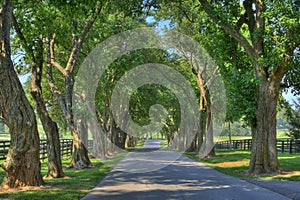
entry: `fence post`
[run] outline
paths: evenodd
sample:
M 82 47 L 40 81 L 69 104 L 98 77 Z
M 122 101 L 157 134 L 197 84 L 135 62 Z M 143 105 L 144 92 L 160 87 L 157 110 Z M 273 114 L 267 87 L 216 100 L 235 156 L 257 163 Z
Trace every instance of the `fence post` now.
M 293 139 L 290 139 L 289 142 L 290 142 L 289 147 L 289 153 L 292 154 L 293 143 Z
M 284 146 L 284 141 L 281 141 L 281 151 L 283 154 L 285 149 Z
M 66 145 L 67 143 L 66 147 L 67 147 L 66 151 L 66 155 L 69 156 L 70 154 L 70 141 L 68 141 L 70 140 L 66 141 Z
M 46 157 L 45 155 L 47 152 L 45 148 L 45 141 L 43 140 L 40 141 L 41 155 L 42 153 L 41 158 L 41 159 L 43 163 Z

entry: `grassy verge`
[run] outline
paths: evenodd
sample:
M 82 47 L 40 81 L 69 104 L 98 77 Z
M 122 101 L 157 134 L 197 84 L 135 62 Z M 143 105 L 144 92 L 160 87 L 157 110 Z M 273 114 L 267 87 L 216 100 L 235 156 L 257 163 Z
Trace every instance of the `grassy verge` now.
M 5 191 L 0 193 L 0 199 L 11 199 L 34 200 L 32 199 L 57 200 L 80 199 L 85 195 L 93 188 L 104 178 L 107 173 L 111 171 L 114 166 L 123 159 L 127 152 L 124 152 L 113 156 L 106 160 L 91 159 L 94 167 L 89 169 L 77 170 L 63 170 L 68 177 L 69 178 L 57 179 L 44 179 L 45 183 L 43 187 L 18 191 Z M 44 176 L 47 171 L 47 162 L 42 163 L 42 175 Z M 63 158 L 63 166 L 68 166 L 70 162 L 70 158 Z M 5 173 L 3 169 L 0 169 L 0 183 L 4 179 Z
M 163 140 L 160 144 L 160 147 L 163 148 L 167 148 L 168 146 L 168 141 L 167 140 Z
M 94 167 L 89 169 L 77 170 L 63 170 L 68 177 L 69 178 L 55 179 L 44 179 L 45 183 L 43 187 L 27 188 L 26 190 L 14 191 L 4 191 L 0 193 L 0 199 L 4 199 L 27 200 L 39 199 L 50 200 L 69 200 L 80 199 L 85 195 L 101 181 L 105 176 L 109 172 L 110 172 L 115 165 L 122 160 L 127 153 L 123 152 L 113 156 L 106 160 L 91 159 L 92 163 Z M 143 146 L 145 141 L 141 139 L 138 143 L 136 147 L 131 147 L 126 150 L 128 151 L 132 151 L 135 149 Z M 41 164 L 42 170 L 42 176 L 46 175 L 47 171 L 47 161 Z M 63 158 L 62 162 L 63 166 L 67 167 L 70 162 L 70 157 L 68 158 Z M 1 183 L 5 175 L 4 169 L 0 169 L 0 183 Z
M 277 139 L 286 138 L 290 138 L 285 134 L 289 131 L 287 129 L 277 129 Z M 239 140 L 252 139 L 252 137 L 250 136 L 243 136 L 233 135 L 232 138 L 232 140 Z M 221 135 L 218 139 L 218 141 L 224 141 L 229 140 L 229 136 L 227 135 Z
M 249 167 L 250 157 L 250 151 L 239 151 L 219 150 L 216 151 L 217 156 L 214 158 L 205 159 L 201 159 L 193 153 L 186 153 L 187 156 L 195 160 L 203 163 L 208 166 L 228 175 L 243 178 L 252 178 L 245 175 L 245 173 Z M 278 157 L 281 166 L 285 171 L 281 173 L 273 176 L 267 176 L 259 177 L 257 178 L 268 180 L 281 180 L 296 181 L 300 181 L 300 164 L 299 166 L 300 154 L 296 155 L 284 154 L 279 153 Z

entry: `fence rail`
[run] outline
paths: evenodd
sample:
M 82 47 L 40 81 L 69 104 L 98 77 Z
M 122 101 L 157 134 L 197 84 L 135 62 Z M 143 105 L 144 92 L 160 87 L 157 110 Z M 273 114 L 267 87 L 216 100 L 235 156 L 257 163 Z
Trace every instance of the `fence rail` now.
M 61 156 L 70 156 L 72 152 L 72 139 L 62 139 L 60 140 L 61 150 Z M 10 146 L 10 141 L 8 140 L 2 141 L 0 141 L 0 160 L 5 160 Z M 40 159 L 43 163 L 48 157 L 47 142 L 46 140 L 40 140 Z
M 216 142 L 214 146 L 218 149 L 230 149 L 230 145 L 231 145 L 232 148 L 232 149 L 249 150 L 251 149 L 252 143 L 252 139 L 247 139 L 243 140 L 232 140 L 230 144 L 230 141 L 229 140 Z M 300 153 L 300 140 L 292 139 L 277 139 L 277 148 L 278 152 L 285 153 L 291 153 L 289 154 L 296 153 Z

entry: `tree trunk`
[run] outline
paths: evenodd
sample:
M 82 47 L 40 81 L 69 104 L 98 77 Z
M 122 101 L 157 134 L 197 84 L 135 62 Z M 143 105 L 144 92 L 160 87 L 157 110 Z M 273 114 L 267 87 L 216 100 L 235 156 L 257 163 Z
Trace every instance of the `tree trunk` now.
M 79 126 L 75 124 L 74 118 L 73 107 L 73 99 L 74 77 L 74 71 L 66 71 L 65 77 L 64 80 L 65 101 L 65 105 L 61 105 L 64 111 L 67 123 L 70 131 L 71 131 L 73 142 L 72 155 L 72 159 L 69 167 L 72 168 L 81 169 L 89 167 L 91 163 L 89 158 L 88 155 L 88 151 L 84 144 L 83 143 L 79 135 L 80 135 L 78 127 Z
M 42 97 L 40 93 L 32 87 L 31 92 L 31 93 L 36 105 L 37 111 L 41 120 L 43 128 L 46 134 L 47 138 L 47 142 L 48 162 L 48 171 L 46 177 L 58 178 L 65 177 L 65 175 L 62 169 L 61 155 L 61 151 L 59 135 L 59 131 L 56 123 L 49 116 Z
M 56 98 L 60 105 L 66 119 L 68 127 L 72 135 L 73 142 L 72 149 L 72 159 L 69 167 L 72 168 L 82 169 L 85 168 L 90 167 L 91 163 L 88 155 L 88 151 L 80 138 L 77 126 L 75 124 L 73 110 L 73 98 L 74 76 L 74 71 L 66 71 L 64 81 L 65 85 L 64 86 L 64 90 L 65 94 L 62 94 L 59 90 L 54 81 L 52 73 L 52 66 L 49 60 L 51 60 L 51 48 L 52 44 L 53 41 L 48 40 L 48 61 L 47 72 L 48 82 Z
M 197 151 L 200 156 L 200 151 L 201 147 L 203 144 L 203 135 L 204 137 L 203 131 L 204 133 L 203 128 L 203 113 L 200 109 L 199 112 L 199 118 L 198 131 L 199 131 L 197 135 L 198 135 L 198 142 Z
M 209 91 L 206 91 L 207 95 L 206 93 L 206 122 L 205 135 L 206 133 L 205 140 L 205 149 L 204 151 L 206 155 L 206 157 L 215 157 L 214 145 L 213 130 L 213 123 L 211 106 L 211 102 L 210 98 Z
M 185 151 L 188 152 L 196 152 L 197 150 L 197 142 L 196 144 L 197 139 L 197 135 L 196 135 L 191 144 L 190 143 L 190 147 Z
M 93 140 L 93 149 L 92 151 L 93 157 L 100 159 L 106 159 L 107 155 L 106 147 L 106 143 L 105 141 L 106 139 L 104 131 L 102 127 L 100 127 L 100 124 L 96 122 L 93 122 L 89 124 L 89 128 L 91 129 Z
M 248 174 L 252 175 L 269 174 L 278 172 L 279 168 L 279 164 L 277 156 L 276 137 L 276 110 L 277 102 L 279 94 L 279 85 L 281 81 L 277 82 L 273 79 L 271 80 L 262 79 L 258 86 L 258 102 L 257 107 L 256 120 L 252 126 L 252 139 L 253 141 L 251 153 L 252 153 Z
M 80 169 L 87 168 L 91 166 L 91 163 L 88 155 L 88 151 L 79 137 L 77 131 L 76 133 L 76 129 L 75 128 L 72 132 L 73 143 L 72 154 L 72 159 L 69 167 L 71 168 Z
M 232 148 L 232 141 L 231 128 L 231 124 L 232 123 L 228 122 L 228 127 L 229 141 L 229 149 L 231 152 Z
M 65 177 L 65 175 L 62 169 L 61 154 L 61 149 L 59 136 L 59 132 L 57 124 L 52 120 L 45 105 L 44 99 L 42 95 L 42 86 L 41 86 L 43 66 L 43 43 L 40 39 L 37 49 L 37 57 L 32 59 L 32 71 L 31 90 L 31 94 L 34 100 L 36 106 L 37 112 L 39 116 L 44 130 L 46 134 L 47 140 L 48 164 L 48 171 L 46 177 L 58 178 Z
M 4 125 L 4 124 L 1 120 L 0 118 L 0 132 L 3 133 L 5 132 Z
M 213 136 L 213 125 L 212 112 L 211 108 L 212 106 L 211 97 L 209 91 L 209 89 L 205 86 L 206 84 L 204 78 L 202 77 L 202 73 L 205 73 L 205 69 L 204 72 L 198 71 L 200 72 L 196 72 L 198 89 L 199 89 L 200 93 L 200 101 L 199 105 L 200 111 L 205 113 L 205 139 L 202 143 L 201 147 L 200 148 L 199 155 L 201 155 L 205 157 L 215 157 L 214 145 Z M 201 118 L 199 123 L 202 123 L 202 112 L 200 116 Z M 202 124 L 200 126 L 202 129 Z
M 1 114 L 4 119 L 5 124 L 9 127 L 11 138 L 11 143 L 6 160 L 1 167 L 6 171 L 6 175 L 2 183 L 2 188 L 13 188 L 25 186 L 39 186 L 43 184 L 42 177 L 40 171 L 41 170 L 39 156 L 40 145 L 39 144 L 39 138 L 35 114 L 26 97 L 20 82 L 14 70 L 11 58 L 10 45 L 10 32 L 12 9 L 12 3 L 8 0 L 3 0 L 0 18 L 1 33 L 0 36 L 1 49 L 0 60 L 0 106 Z
M 77 122 L 80 132 L 79 130 L 79 135 L 82 140 L 82 141 L 86 148 L 87 146 L 88 148 L 88 128 L 86 122 L 83 120 L 79 120 L 81 121 Z
M 117 147 L 119 147 L 121 149 L 125 149 L 126 145 L 127 134 L 119 128 L 114 128 L 116 129 L 116 133 L 115 133 L 117 137 L 117 144 L 116 142 Z M 133 136 L 132 138 L 134 138 Z M 119 150 L 118 148 L 117 150 Z M 133 140 L 132 141 L 133 143 Z

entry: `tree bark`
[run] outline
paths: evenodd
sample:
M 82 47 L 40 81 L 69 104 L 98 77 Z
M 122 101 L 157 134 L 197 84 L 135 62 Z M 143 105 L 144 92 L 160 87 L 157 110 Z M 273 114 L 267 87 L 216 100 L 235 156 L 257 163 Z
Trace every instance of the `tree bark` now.
M 39 44 L 37 48 L 37 58 L 32 57 L 32 75 L 31 86 L 30 91 L 35 103 L 38 114 L 42 123 L 43 128 L 46 134 L 47 140 L 48 164 L 48 171 L 46 177 L 58 178 L 65 177 L 65 175 L 62 169 L 61 153 L 61 149 L 59 136 L 59 132 L 57 124 L 52 120 L 45 105 L 46 105 L 42 94 L 42 86 L 41 86 L 43 66 L 43 42 L 39 39 Z
M 87 168 L 91 166 L 91 162 L 88 155 L 88 151 L 86 147 L 81 139 L 79 135 L 79 131 L 78 126 L 77 127 L 74 120 L 73 105 L 73 96 L 74 78 L 74 74 L 73 70 L 72 72 L 67 71 L 65 78 L 65 100 L 66 104 L 62 105 L 62 109 L 66 109 L 64 113 L 66 114 L 67 123 L 71 132 L 73 140 L 72 160 L 69 167 L 72 168 L 80 169 Z
M 78 123 L 77 121 L 77 125 L 80 127 L 78 127 L 80 131 L 79 130 L 79 135 L 82 140 L 82 141 L 86 148 L 87 146 L 88 148 L 88 129 L 87 125 L 85 121 L 81 119 Z
M 276 112 L 277 102 L 279 94 L 279 90 L 280 82 L 275 82 L 279 79 L 268 80 L 262 78 L 260 83 L 258 86 L 258 97 L 257 112 L 255 121 L 252 127 L 252 141 L 253 141 L 251 153 L 252 153 L 248 174 L 250 175 L 269 174 L 278 172 L 279 168 L 279 164 L 277 156 L 276 127 Z
M 58 178 L 65 177 L 65 175 L 62 169 L 61 155 L 61 151 L 58 126 L 57 125 L 50 117 L 46 108 L 42 95 L 40 88 L 36 85 L 32 84 L 31 89 L 31 93 L 36 105 L 37 112 L 41 120 L 43 128 L 46 134 L 47 140 L 48 163 L 48 171 L 46 177 Z M 33 73 L 32 81 L 36 80 L 35 79 L 35 76 Z
M 200 149 L 203 144 L 203 135 L 204 137 L 203 130 L 203 113 L 200 109 L 199 111 L 199 125 L 198 132 L 199 130 L 198 135 L 198 143 L 197 150 L 198 154 L 200 153 Z
M 125 144 L 125 148 L 130 147 L 135 147 L 137 145 L 138 139 L 136 137 L 128 135 L 127 133 L 126 135 Z
M 76 129 L 73 129 L 72 132 L 73 144 L 72 155 L 72 159 L 69 167 L 71 168 L 80 169 L 91 167 L 91 162 L 88 155 L 88 151 L 84 145 L 82 141 L 79 137 L 78 133 Z
M 37 124 L 34 112 L 26 97 L 20 82 L 15 72 L 11 58 L 10 41 L 10 29 L 12 17 L 12 2 L 9 0 L 3 0 L 0 18 L 1 33 L 0 36 L 1 49 L 0 62 L 0 105 L 1 115 L 4 119 L 5 124 L 9 127 L 11 138 L 11 145 L 8 152 L 7 157 L 2 167 L 6 172 L 6 175 L 2 183 L 2 188 L 15 188 L 25 186 L 39 186 L 43 184 L 42 176 L 40 172 L 41 168 L 40 166 L 39 151 L 40 147 L 39 142 L 39 137 L 37 129 Z
M 205 73 L 205 68 L 203 71 L 193 72 L 196 74 L 197 78 L 197 83 L 200 93 L 200 101 L 199 106 L 200 112 L 204 112 L 205 113 L 205 129 L 204 134 L 205 132 L 205 138 L 201 144 L 199 154 L 200 152 L 201 156 L 208 157 L 215 157 L 214 145 L 213 136 L 213 128 L 212 109 L 211 111 L 212 104 L 210 95 L 209 90 L 206 86 L 206 82 L 203 76 L 202 77 L 202 73 Z M 199 123 L 203 123 L 202 121 L 204 118 L 202 118 L 202 113 L 200 114 L 201 118 Z M 202 127 L 202 124 L 201 125 L 200 127 Z
M 91 129 L 93 140 L 93 148 L 92 153 L 94 158 L 102 159 L 106 159 L 107 157 L 107 153 L 106 146 L 107 144 L 105 134 L 103 129 L 98 122 L 91 122 L 89 125 L 89 129 Z

